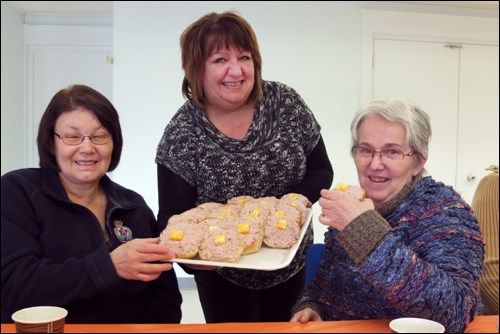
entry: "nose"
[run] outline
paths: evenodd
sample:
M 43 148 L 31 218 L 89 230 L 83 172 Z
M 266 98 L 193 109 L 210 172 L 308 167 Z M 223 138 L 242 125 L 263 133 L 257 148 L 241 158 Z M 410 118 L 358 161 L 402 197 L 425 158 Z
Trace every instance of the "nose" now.
M 383 162 L 382 155 L 381 151 L 374 151 L 370 163 L 370 168 L 375 169 L 381 169 L 383 166 Z
M 374 159 L 377 154 L 378 154 L 378 155 L 381 161 L 382 159 L 382 151 L 378 151 L 376 150 L 374 151 L 373 152 L 372 156 L 372 160 Z
M 90 136 L 84 136 L 82 143 L 80 143 L 80 150 L 85 152 L 89 152 L 95 149 L 95 144 L 91 142 Z
M 230 61 L 229 64 L 228 73 L 233 76 L 238 76 L 242 74 L 241 65 L 236 61 Z

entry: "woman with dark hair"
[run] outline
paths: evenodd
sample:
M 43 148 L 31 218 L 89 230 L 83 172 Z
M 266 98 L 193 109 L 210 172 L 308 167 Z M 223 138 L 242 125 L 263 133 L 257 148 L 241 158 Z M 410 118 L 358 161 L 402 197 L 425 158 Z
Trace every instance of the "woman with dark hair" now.
M 318 200 L 320 190 L 331 185 L 333 172 L 320 131 L 320 127 L 313 114 L 299 94 L 292 88 L 281 83 L 261 80 L 262 62 L 255 34 L 248 22 L 233 12 L 207 14 L 189 26 L 181 35 L 182 66 L 185 73 L 181 91 L 187 100 L 170 121 L 157 148 L 159 206 L 158 221 L 164 227 L 171 216 L 207 202 L 226 203 L 229 198 L 245 195 L 257 198 L 269 196 L 281 197 L 292 192 L 304 195 L 309 201 L 309 206 Z M 194 275 L 205 318 L 208 323 L 223 322 L 288 321 L 292 305 L 305 286 L 305 254 L 313 239 L 312 224 L 308 229 L 295 257 L 289 266 L 273 271 L 224 268 L 190 267 L 183 265 L 184 270 Z
M 172 264 L 157 261 L 169 261 L 175 254 L 165 246 L 159 244 L 159 230 L 154 214 L 140 195 L 113 182 L 105 173 L 115 169 L 119 163 L 123 142 L 118 113 L 108 99 L 92 88 L 82 85 L 75 85 L 60 91 L 53 97 L 41 119 L 37 140 L 40 159 L 40 168 L 30 168 L 11 171 L 1 177 L 1 241 L 1 309 L 2 323 L 11 321 L 11 314 L 21 308 L 40 305 L 53 305 L 68 309 L 67 323 L 139 323 L 180 322 L 182 299 Z

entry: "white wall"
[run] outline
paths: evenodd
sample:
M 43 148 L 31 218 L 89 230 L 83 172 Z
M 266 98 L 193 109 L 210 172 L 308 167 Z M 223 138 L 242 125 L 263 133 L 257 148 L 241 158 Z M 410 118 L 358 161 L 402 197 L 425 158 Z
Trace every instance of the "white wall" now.
M 24 166 L 24 149 L 25 145 L 24 118 L 24 53 L 23 24 L 24 16 L 3 1 L 1 3 L 1 120 L 2 124 L 1 133 L 1 175 L 10 170 L 20 168 Z

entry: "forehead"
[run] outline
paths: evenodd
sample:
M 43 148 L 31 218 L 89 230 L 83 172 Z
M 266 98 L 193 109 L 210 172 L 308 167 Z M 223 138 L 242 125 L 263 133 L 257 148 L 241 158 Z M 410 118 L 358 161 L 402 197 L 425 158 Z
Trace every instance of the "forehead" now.
M 56 127 L 63 127 L 67 129 L 78 129 L 88 127 L 100 127 L 101 125 L 96 115 L 91 111 L 83 107 L 79 107 L 75 109 L 67 112 L 63 112 L 58 118 L 56 122 Z
M 405 129 L 403 125 L 399 123 L 391 121 L 377 114 L 374 114 L 367 117 L 361 124 L 358 131 L 358 141 L 361 143 L 367 143 L 372 145 L 376 144 L 381 145 L 394 144 L 403 145 L 405 142 Z

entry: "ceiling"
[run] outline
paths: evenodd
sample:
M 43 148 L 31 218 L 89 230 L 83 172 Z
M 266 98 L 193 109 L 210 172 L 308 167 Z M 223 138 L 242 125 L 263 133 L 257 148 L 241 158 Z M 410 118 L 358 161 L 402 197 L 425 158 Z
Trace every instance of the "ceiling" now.
M 113 1 L 6 1 L 25 15 L 76 15 L 82 16 L 89 15 L 113 15 Z M 444 6 L 463 7 L 489 9 L 499 9 L 499 1 L 400 1 L 398 2 L 407 3 Z
M 67 15 L 89 16 L 112 15 L 113 13 L 113 1 L 6 1 L 25 15 L 58 15 L 62 16 Z

